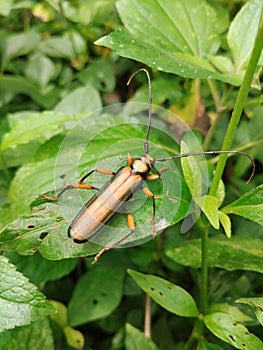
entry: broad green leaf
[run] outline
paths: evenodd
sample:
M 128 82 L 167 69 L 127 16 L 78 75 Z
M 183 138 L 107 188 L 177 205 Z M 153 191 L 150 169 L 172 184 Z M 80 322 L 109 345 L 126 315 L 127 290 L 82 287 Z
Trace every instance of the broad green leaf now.
M 147 350 L 158 350 L 158 348 L 151 339 L 147 338 L 144 333 L 127 323 L 125 327 L 125 349 L 128 350 L 142 350 L 140 349 Z
M 263 3 L 261 0 L 250 0 L 245 4 L 236 16 L 232 22 L 229 29 L 227 37 L 228 44 L 231 50 L 235 66 L 236 71 L 244 69 L 250 57 L 262 13 Z
M 14 34 L 10 35 L 2 44 L 3 49 L 2 54 L 2 67 L 6 67 L 4 66 L 12 59 L 19 56 L 28 54 L 30 52 L 36 49 L 38 46 L 40 42 L 41 38 L 39 34 L 33 31 L 29 31 L 29 32 Z
M 21 273 L 25 276 L 33 283 L 37 285 L 42 284 L 48 281 L 52 281 L 60 278 L 70 273 L 76 267 L 77 261 L 76 259 L 67 259 L 56 261 L 47 260 L 37 253 L 31 256 L 25 256 L 17 254 L 14 252 L 6 252 L 5 254 L 8 258 L 10 262 L 14 264 Z
M 223 227 L 226 235 L 229 238 L 231 238 L 231 222 L 229 216 L 224 213 L 220 211 L 218 211 L 219 219 L 219 220 Z
M 38 291 L 34 285 L 30 283 L 26 277 L 16 270 L 15 266 L 9 263 L 7 258 L 0 256 L 0 306 L 0 332 L 19 326 L 27 325 L 42 318 L 50 313 L 54 312 L 54 308 L 48 302 L 43 294 Z
M 223 235 L 218 235 L 208 239 L 208 263 L 210 267 L 219 267 L 230 271 L 235 270 L 250 270 L 262 273 L 263 269 L 262 261 L 263 257 L 263 242 L 262 240 L 249 237 L 243 237 L 233 236 L 230 240 Z M 186 241 L 182 243 L 176 244 L 171 243 L 164 253 L 173 260 L 185 266 L 190 266 L 196 268 L 201 267 L 201 239 L 195 239 L 190 241 Z
M 99 319 L 108 315 L 117 307 L 121 299 L 124 273 L 122 269 L 114 267 L 109 268 L 103 266 L 99 266 L 89 271 L 79 279 L 76 286 L 72 297 L 69 303 L 68 311 L 69 323 L 70 325 L 75 326 L 83 324 L 90 321 Z
M 261 325 L 263 326 L 263 299 L 262 297 L 259 297 L 255 298 L 241 298 L 235 301 L 238 303 L 241 303 L 249 305 L 253 308 L 256 316 Z
M 84 113 L 93 112 L 97 110 L 101 109 L 102 105 L 101 99 L 99 94 L 97 90 L 88 84 L 87 86 L 78 88 L 65 97 L 55 108 L 55 112 L 63 112 L 70 116 L 75 115 L 79 113 Z
M 5 98 L 6 94 L 9 98 L 10 95 L 24 94 L 29 96 L 37 103 L 42 107 L 46 109 L 51 109 L 59 99 L 60 92 L 58 88 L 54 87 L 46 92 L 42 92 L 38 85 L 29 80 L 24 77 L 16 75 L 11 76 L 5 75 L 0 78 L 0 103 L 3 104 L 5 103 Z
M 192 78 L 212 78 L 238 85 L 241 83 L 242 79 L 239 73 L 234 72 L 226 74 L 220 74 L 208 60 L 207 56 L 215 55 L 220 45 L 219 32 L 220 34 L 217 12 L 203 0 L 186 0 L 171 1 L 163 0 L 159 1 L 119 0 L 117 3 L 117 8 L 125 28 L 122 28 L 96 41 L 96 44 L 108 47 L 116 51 L 119 55 L 140 61 L 153 68 L 185 77 Z
M 128 270 L 128 272 L 135 281 L 146 293 L 150 295 L 152 299 L 164 308 L 169 311 L 175 314 L 185 317 L 194 317 L 198 316 L 198 310 L 195 302 L 191 295 L 181 287 L 174 284 L 166 280 L 156 276 L 143 274 L 132 270 Z
M 96 254 L 101 248 L 91 243 L 80 245 L 74 243 L 67 236 L 67 229 L 74 217 L 88 200 L 94 195 L 94 191 L 73 190 L 65 193 L 56 204 L 36 200 L 38 194 L 53 190 L 59 191 L 67 183 L 76 183 L 80 177 L 96 167 L 106 169 L 117 170 L 123 165 L 127 165 L 127 154 L 129 150 L 134 157 L 144 154 L 143 146 L 146 128 L 144 124 L 136 124 L 140 121 L 134 118 L 112 117 L 106 114 L 96 119 L 92 114 L 82 119 L 69 131 L 65 137 L 59 135 L 53 138 L 42 146 L 32 162 L 24 165 L 17 172 L 10 189 L 10 199 L 13 211 L 17 216 L 27 212 L 0 232 L 2 250 L 15 250 L 20 253 L 31 254 L 40 247 L 40 252 L 46 259 L 58 259 Z M 147 184 L 156 197 L 156 215 L 155 222 L 157 231 L 161 231 L 166 227 L 177 222 L 186 216 L 190 205 L 190 196 L 189 191 L 174 162 L 164 163 L 170 168 L 163 173 L 161 179 L 154 181 L 148 181 Z M 152 230 L 151 223 L 153 208 L 151 199 L 147 199 L 141 190 L 134 194 L 134 200 L 127 204 L 127 208 L 133 213 L 136 229 L 125 243 L 133 242 L 137 244 L 143 239 L 152 239 Z M 126 216 L 122 213 L 118 213 L 110 223 L 92 242 L 103 246 L 116 242 L 129 232 Z M 170 155 L 178 146 L 169 135 L 160 130 L 152 128 L 150 138 L 150 154 L 154 157 Z M 109 180 L 109 176 L 95 173 L 87 182 L 92 183 L 99 188 Z M 34 202 L 32 215 L 28 214 L 30 197 Z M 163 165 L 159 163 L 155 166 L 160 169 Z M 55 192 L 48 194 L 54 196 Z
M 23 326 L 10 330 L 0 333 L 0 348 L 7 350 L 15 350 L 28 349 L 41 350 L 46 349 L 51 350 L 55 349 L 54 344 L 53 336 L 51 327 L 50 327 L 48 319 L 45 317 L 44 319 L 39 321 L 33 322 L 28 326 Z
M 215 229 L 219 229 L 219 216 L 217 202 L 217 198 L 212 196 L 206 195 L 204 196 L 195 198 L 195 201 L 202 210 L 208 219 L 211 224 Z
M 68 238 L 67 231 L 69 225 L 69 221 L 57 214 L 52 210 L 55 204 L 48 203 L 43 207 L 42 207 L 28 215 L 24 215 L 7 226 L 0 232 L 0 251 L 15 251 L 18 253 L 25 255 L 33 255 L 37 249 L 46 259 L 55 260 L 82 256 L 93 255 L 99 251 L 101 248 L 91 243 L 84 245 L 74 244 L 71 239 Z
M 241 324 L 237 322 L 234 318 L 229 315 L 223 313 L 214 313 L 204 316 L 204 322 L 207 328 L 215 335 L 222 340 L 238 349 L 245 349 L 243 348 L 254 350 L 262 350 L 263 344 L 260 339 L 253 334 L 248 331 L 248 329 Z
M 263 227 L 263 185 L 261 185 L 246 193 L 238 199 L 220 210 L 226 214 L 235 214 L 246 218 L 257 223 Z

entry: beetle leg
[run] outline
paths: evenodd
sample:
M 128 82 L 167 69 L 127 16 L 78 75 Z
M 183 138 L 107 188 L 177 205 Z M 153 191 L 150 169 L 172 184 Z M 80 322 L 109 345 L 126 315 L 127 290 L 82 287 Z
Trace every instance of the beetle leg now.
M 52 201 L 56 201 L 60 198 L 62 194 L 68 190 L 73 188 L 86 189 L 92 189 L 99 190 L 98 188 L 88 184 L 83 184 L 83 183 L 93 172 L 97 172 L 103 174 L 109 175 L 113 175 L 116 173 L 112 171 L 105 169 L 93 169 L 85 175 L 79 180 L 77 184 L 69 184 L 60 191 L 55 197 L 51 197 L 41 194 L 40 195 L 41 198 Z
M 155 223 L 155 214 L 156 208 L 155 203 L 155 199 L 154 195 L 148 188 L 144 187 L 142 189 L 145 194 L 150 198 L 152 198 L 153 202 L 153 207 L 152 224 L 152 232 L 153 238 L 154 238 L 156 234 Z M 158 177 L 158 174 L 154 174 L 152 175 L 157 175 Z
M 168 168 L 169 167 L 165 167 L 161 168 L 158 172 L 159 173 L 155 173 L 147 175 L 146 178 L 148 180 L 155 180 L 160 178 L 163 172 L 167 170 Z
M 127 239 L 135 230 L 135 225 L 133 216 L 125 209 L 125 212 L 127 216 L 127 222 L 129 227 L 131 231 L 126 235 L 116 242 L 105 247 L 101 250 L 98 252 L 93 261 L 92 264 L 95 264 L 103 253 L 117 246 Z

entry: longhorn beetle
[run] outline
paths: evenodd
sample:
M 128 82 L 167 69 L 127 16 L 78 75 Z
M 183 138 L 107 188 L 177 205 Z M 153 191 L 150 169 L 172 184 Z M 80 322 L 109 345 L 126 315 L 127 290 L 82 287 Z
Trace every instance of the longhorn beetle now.
M 155 162 L 163 162 L 184 157 L 195 156 L 210 154 L 214 155 L 223 153 L 240 154 L 249 158 L 253 166 L 251 174 L 247 182 L 249 182 L 253 176 L 255 171 L 255 166 L 253 158 L 247 153 L 233 150 L 229 151 L 212 151 L 196 152 L 167 157 L 153 158 L 149 155 L 149 149 L 148 140 L 151 127 L 152 111 L 152 97 L 150 76 L 148 72 L 145 68 L 141 68 L 130 77 L 127 83 L 129 85 L 134 76 L 141 71 L 146 73 L 148 81 L 149 99 L 148 122 L 144 145 L 145 154 L 135 159 L 128 152 L 128 166 L 122 167 L 116 172 L 104 169 L 93 169 L 80 179 L 77 184 L 71 184 L 67 185 L 58 193 L 56 197 L 50 197 L 42 194 L 41 197 L 47 200 L 57 201 L 61 195 L 71 188 L 88 189 L 93 189 L 97 191 L 95 195 L 88 201 L 73 220 L 68 229 L 68 235 L 77 243 L 83 243 L 91 240 L 103 227 L 121 208 L 125 211 L 130 232 L 114 243 L 106 246 L 98 252 L 94 259 L 94 264 L 104 252 L 118 245 L 127 239 L 135 230 L 135 225 L 133 217 L 124 206 L 127 201 L 131 198 L 134 192 L 140 189 L 149 197 L 152 198 L 153 211 L 152 220 L 152 235 L 155 236 L 155 198 L 153 193 L 147 188 L 143 186 L 143 180 L 154 180 L 160 178 L 162 173 L 168 168 L 162 168 L 156 173 L 151 173 L 151 169 L 155 166 Z M 113 177 L 100 189 L 88 184 L 83 183 L 94 171 L 101 174 L 111 175 Z

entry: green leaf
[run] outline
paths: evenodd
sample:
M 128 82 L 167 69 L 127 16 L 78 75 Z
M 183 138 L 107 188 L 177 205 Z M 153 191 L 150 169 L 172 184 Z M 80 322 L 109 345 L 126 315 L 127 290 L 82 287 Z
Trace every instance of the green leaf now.
M 255 298 L 240 298 L 237 300 L 236 301 L 237 303 L 241 303 L 249 305 L 253 307 L 256 316 L 261 325 L 263 326 L 263 297 L 259 297 Z
M 142 350 L 140 349 L 147 350 L 158 350 L 158 348 L 151 339 L 147 338 L 144 334 L 144 333 L 140 331 L 131 325 L 127 323 L 125 326 L 125 349 L 128 350 Z
M 218 211 L 219 219 L 219 220 L 223 227 L 226 235 L 229 238 L 231 238 L 231 222 L 229 216 L 224 213 L 220 211 Z
M 228 44 L 231 50 L 235 66 L 236 71 L 244 69 L 249 60 L 254 43 L 257 31 L 261 16 L 263 5 L 262 0 L 250 0 L 243 6 L 232 22 L 229 29 L 227 37 Z
M 22 215 L 21 217 L 5 227 L 3 229 L 0 234 L 0 251 L 9 251 L 11 250 L 24 255 L 32 255 L 37 250 L 47 259 L 55 260 L 82 256 L 93 255 L 99 251 L 99 247 L 91 243 L 84 245 L 72 244 L 72 240 L 68 238 L 67 233 L 69 222 L 52 210 L 55 204 L 51 204 L 47 203 L 45 206 L 27 215 Z
M 0 333 L 0 348 L 7 350 L 15 350 L 28 349 L 41 350 L 46 349 L 51 350 L 55 349 L 53 337 L 52 332 L 48 319 L 45 317 L 44 319 L 33 323 L 29 326 L 17 327 L 15 329 L 9 330 L 5 332 Z
M 202 210 L 208 219 L 211 224 L 215 229 L 219 229 L 219 216 L 217 202 L 217 198 L 213 196 L 206 195 L 204 196 L 195 198 L 195 201 Z
M 59 93 L 60 93 L 58 88 L 54 87 L 50 90 L 45 91 L 47 92 L 42 92 L 38 85 L 30 81 L 26 78 L 18 75 L 10 76 L 7 75 L 0 78 L 0 103 L 5 104 L 6 96 L 10 97 L 10 95 L 23 94 L 30 96 L 32 99 L 42 107 L 46 109 L 51 109 L 59 99 Z
M 52 112 L 48 111 L 46 112 L 28 112 L 28 115 L 21 114 L 22 118 L 15 123 L 9 133 L 6 133 L 2 141 L 1 150 L 3 155 L 2 156 L 7 167 L 15 167 L 26 163 L 30 161 L 36 153 L 41 144 L 64 130 L 66 123 L 75 119 L 61 112 Z
M 74 329 L 68 326 L 65 326 L 64 328 L 64 332 L 66 340 L 68 345 L 74 349 L 80 349 L 80 350 L 84 348 L 84 345 L 85 339 L 83 335 L 80 331 Z
M 74 50 L 71 41 L 69 37 L 65 35 L 61 37 L 57 36 L 53 36 L 49 38 L 42 42 L 40 46 L 41 52 L 47 55 L 48 56 L 54 57 L 63 58 L 71 60 L 76 58 Z
M 224 350 L 221 347 L 215 344 L 209 343 L 205 340 L 200 340 L 198 343 L 197 350 Z
M 152 275 L 148 275 L 137 272 L 132 270 L 128 270 L 128 272 L 135 281 L 146 293 L 150 295 L 152 299 L 164 308 L 169 311 L 175 314 L 185 317 L 198 317 L 198 310 L 195 302 L 191 295 L 181 287 L 171 283 L 159 277 Z
M 32 162 L 25 165 L 18 170 L 11 186 L 10 197 L 13 213 L 20 215 L 29 211 L 29 198 L 36 199 L 32 205 L 34 211 L 30 214 L 23 215 L 15 221 L 4 228 L 0 235 L 1 249 L 6 250 L 15 250 L 20 253 L 31 254 L 40 247 L 40 252 L 46 259 L 60 259 L 94 254 L 100 250 L 98 246 L 91 243 L 80 245 L 73 243 L 67 236 L 67 228 L 74 217 L 88 200 L 94 195 L 94 191 L 73 190 L 65 193 L 57 203 L 47 203 L 43 204 L 43 200 L 37 200 L 38 193 L 45 193 L 56 188 L 58 192 L 67 183 L 76 183 L 78 179 L 90 170 L 98 168 L 117 170 L 123 165 L 127 165 L 127 154 L 129 150 L 134 157 L 144 154 L 143 144 L 145 136 L 146 125 L 136 123 L 143 120 L 125 117 L 113 117 L 106 114 L 96 119 L 93 115 L 89 115 L 78 122 L 67 134 L 65 138 L 59 135 L 53 138 L 42 146 Z M 166 163 L 169 167 L 163 174 L 161 179 L 147 182 L 148 186 L 156 196 L 156 230 L 160 231 L 184 218 L 188 212 L 190 200 L 190 193 L 176 166 L 176 162 L 170 161 Z M 141 243 L 141 239 L 152 239 L 151 221 L 153 208 L 151 199 L 147 199 L 141 190 L 134 194 L 134 200 L 127 203 L 127 207 L 133 214 L 136 226 L 135 232 L 125 242 Z M 104 230 L 96 236 L 92 242 L 104 246 L 115 242 L 129 232 L 126 216 L 122 213 L 118 213 Z M 169 155 L 179 147 L 171 137 L 162 131 L 152 128 L 150 139 L 151 155 L 155 157 Z M 87 182 L 92 183 L 99 188 L 109 180 L 108 176 L 95 173 Z M 155 165 L 160 169 L 163 165 L 159 163 Z
M 14 58 L 23 55 L 25 55 L 34 50 L 37 48 L 40 42 L 41 38 L 39 34 L 33 31 L 28 31 L 30 32 L 23 33 L 13 34 L 8 37 L 2 44 L 3 45 L 2 58 L 2 68 L 4 68 L 9 61 Z
M 55 111 L 59 112 L 63 112 L 70 116 L 75 115 L 79 113 L 84 113 L 93 112 L 102 108 L 102 102 L 98 91 L 88 84 L 87 86 L 78 88 L 65 97 L 55 108 Z
M 230 239 L 227 238 L 223 235 L 218 235 L 213 237 L 209 238 L 208 245 L 208 261 L 209 267 L 219 267 L 230 271 L 235 270 L 250 270 L 262 273 L 263 271 L 262 261 L 263 257 L 263 244 L 262 240 L 250 237 L 249 238 L 234 236 Z M 190 266 L 196 268 L 201 268 L 201 239 L 195 239 L 190 241 L 186 241 L 182 243 L 171 244 L 166 250 L 165 253 L 171 259 L 185 266 Z
M 201 196 L 201 195 L 203 191 L 203 185 L 202 187 L 203 181 L 202 177 L 203 169 L 203 165 L 201 169 L 201 165 L 202 161 L 203 160 L 201 155 L 201 160 L 197 157 L 185 157 L 181 158 L 181 162 L 184 176 L 186 182 L 194 199 L 197 197 Z M 188 145 L 183 141 L 181 143 L 181 153 L 183 154 L 191 152 L 193 149 L 189 149 Z
M 119 0 L 117 3 L 117 8 L 123 23 L 126 29 L 121 28 L 98 40 L 94 43 L 108 47 L 116 51 L 119 55 L 139 61 L 155 69 L 161 70 L 189 78 L 212 78 L 217 79 L 234 84 L 241 84 L 241 77 L 237 74 L 220 74 L 208 60 L 207 55 L 215 55 L 220 45 L 219 32 L 220 34 L 217 12 L 204 1 L 200 0 L 159 1 Z
M 55 312 L 53 306 L 46 300 L 44 295 L 37 290 L 35 286 L 28 281 L 23 275 L 15 270 L 15 266 L 9 263 L 6 257 L 0 256 L 0 301 L 1 305 L 0 312 L 1 315 L 0 320 L 0 333 L 4 330 L 11 329 L 17 326 L 27 325 L 34 321 L 36 321 L 53 312 Z
M 26 73 L 27 78 L 34 82 L 36 85 L 40 85 L 42 88 L 46 86 L 51 79 L 55 76 L 56 72 L 56 68 L 54 63 L 47 56 L 41 55 L 36 55 L 30 58 L 29 57 L 29 61 L 25 70 L 25 75 Z
M 241 323 L 252 321 L 252 318 L 240 310 L 238 307 L 230 305 L 226 303 L 218 303 L 220 304 L 215 304 L 211 305 L 208 309 L 208 314 L 217 313 L 224 313 L 229 315 L 235 319 L 237 321 Z
M 78 280 L 77 284 L 72 297 L 69 303 L 68 312 L 69 321 L 70 325 L 75 326 L 83 324 L 90 321 L 99 319 L 108 315 L 117 307 L 121 299 L 124 273 L 122 269 L 114 267 L 109 268 L 103 266 L 99 266 L 89 271 Z
M 244 349 L 244 348 L 256 350 L 261 350 L 263 345 L 260 339 L 253 334 L 248 331 L 248 329 L 241 324 L 236 322 L 234 318 L 224 313 L 214 313 L 204 316 L 204 322 L 208 329 L 215 335 L 222 340 L 238 349 Z
M 42 284 L 48 281 L 52 281 L 60 278 L 69 274 L 76 267 L 77 261 L 76 259 L 67 259 L 55 261 L 51 261 L 44 258 L 38 253 L 31 256 L 23 256 L 18 254 L 14 252 L 6 252 L 5 254 L 8 258 L 10 262 L 16 265 L 17 269 L 33 283 L 37 285 Z M 37 269 L 35 268 L 37 265 Z
M 226 214 L 235 214 L 246 218 L 257 223 L 263 227 L 263 214 L 262 216 L 263 208 L 263 185 L 261 185 L 246 193 L 238 199 L 220 210 Z

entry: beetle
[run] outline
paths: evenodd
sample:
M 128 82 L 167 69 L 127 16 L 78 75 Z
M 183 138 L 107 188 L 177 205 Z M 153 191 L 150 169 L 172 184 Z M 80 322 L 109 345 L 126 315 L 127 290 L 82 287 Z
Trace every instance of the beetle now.
M 149 146 L 148 141 L 151 128 L 152 112 L 152 103 L 151 82 L 149 73 L 145 68 L 141 68 L 132 75 L 126 84 L 129 85 L 134 76 L 138 73 L 142 71 L 146 73 L 148 81 L 149 97 L 148 121 L 144 145 L 144 155 L 133 159 L 130 153 L 128 153 L 128 166 L 121 167 L 117 172 L 105 169 L 95 168 L 82 177 L 76 184 L 71 184 L 67 185 L 54 197 L 50 197 L 45 195 L 41 195 L 42 199 L 57 201 L 63 193 L 72 188 L 87 189 L 92 189 L 97 191 L 93 197 L 86 203 L 73 220 L 68 229 L 68 236 L 72 238 L 75 243 L 83 243 L 89 241 L 103 229 L 104 225 L 108 223 L 117 212 L 121 209 L 126 213 L 128 226 L 130 230 L 126 235 L 114 243 L 106 246 L 99 251 L 95 257 L 93 263 L 95 263 L 104 252 L 112 248 L 117 246 L 128 238 L 135 230 L 135 223 L 132 215 L 125 207 L 125 203 L 131 198 L 134 193 L 140 189 L 152 200 L 153 211 L 152 216 L 152 232 L 153 238 L 156 234 L 155 223 L 155 199 L 154 195 L 148 188 L 143 186 L 143 180 L 154 180 L 159 179 L 164 171 L 168 169 L 167 167 L 161 168 L 156 174 L 151 172 L 156 162 L 165 162 L 169 160 L 193 156 L 198 156 L 206 154 L 214 155 L 223 153 L 232 154 L 240 154 L 249 158 L 252 164 L 252 171 L 248 183 L 254 175 L 255 167 L 253 158 L 245 152 L 232 150 L 228 151 L 214 151 L 194 152 L 173 156 L 156 158 L 152 158 L 149 154 Z M 110 180 L 106 182 L 101 189 L 83 182 L 94 172 L 112 176 Z

